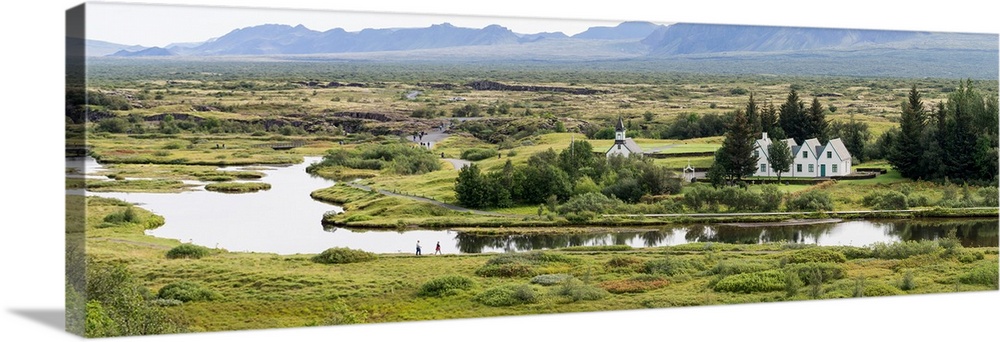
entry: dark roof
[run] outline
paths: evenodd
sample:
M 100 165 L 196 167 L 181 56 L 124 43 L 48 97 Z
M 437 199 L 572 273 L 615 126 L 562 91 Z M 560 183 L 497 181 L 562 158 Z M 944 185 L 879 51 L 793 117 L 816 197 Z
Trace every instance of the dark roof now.
M 618 121 L 616 124 L 615 129 L 617 131 L 623 131 L 625 130 L 623 120 L 621 116 L 619 116 Z
M 621 144 L 617 142 L 610 147 L 606 153 L 611 151 L 621 146 L 625 148 L 631 153 L 643 154 L 643 152 L 641 148 L 634 140 L 630 138 L 626 138 Z

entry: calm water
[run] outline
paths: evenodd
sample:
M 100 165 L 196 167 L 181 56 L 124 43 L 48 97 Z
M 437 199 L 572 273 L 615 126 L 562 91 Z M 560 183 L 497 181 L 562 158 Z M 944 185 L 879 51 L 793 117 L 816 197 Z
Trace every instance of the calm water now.
M 320 158 L 308 157 L 304 163 L 290 166 L 267 166 L 261 181 L 272 184 L 271 190 L 245 194 L 228 194 L 206 191 L 194 181 L 197 190 L 176 194 L 114 193 L 87 193 L 91 195 L 117 198 L 133 203 L 165 217 L 166 225 L 146 232 L 150 235 L 235 251 L 266 252 L 282 254 L 317 253 L 331 247 L 346 247 L 380 253 L 413 252 L 417 240 L 421 241 L 425 255 L 433 252 L 434 243 L 441 241 L 443 253 L 476 253 L 558 248 L 562 247 L 623 244 L 638 247 L 664 246 L 695 242 L 757 243 L 786 241 L 824 245 L 845 245 L 862 246 L 877 242 L 934 239 L 945 236 L 949 230 L 954 230 L 965 246 L 998 246 L 998 219 L 976 220 L 849 221 L 838 223 L 797 227 L 738 228 L 725 226 L 691 225 L 658 228 L 647 232 L 537 235 L 525 236 L 487 237 L 464 234 L 449 230 L 365 231 L 322 226 L 321 219 L 325 212 L 343 210 L 339 207 L 316 201 L 309 197 L 309 192 L 331 186 L 335 183 L 305 173 L 305 167 Z M 89 157 L 85 164 L 89 173 L 102 168 Z M 224 169 L 237 170 L 243 167 L 230 167 Z

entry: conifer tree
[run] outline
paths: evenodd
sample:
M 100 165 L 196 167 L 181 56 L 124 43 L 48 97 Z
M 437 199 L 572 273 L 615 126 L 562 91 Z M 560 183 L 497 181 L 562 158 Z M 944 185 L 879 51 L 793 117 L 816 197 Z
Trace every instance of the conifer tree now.
M 804 104 L 800 99 L 796 91 L 793 88 L 789 93 L 785 103 L 780 106 L 780 115 L 778 119 L 780 125 L 786 136 L 793 139 L 800 144 L 807 139 L 807 129 L 808 125 L 805 116 L 806 111 Z
M 909 93 L 907 101 L 902 103 L 902 113 L 900 121 L 900 133 L 893 143 L 888 159 L 889 163 L 905 177 L 912 178 L 927 178 L 927 170 L 922 167 L 920 160 L 923 156 L 925 150 L 921 146 L 921 137 L 925 127 L 925 113 L 920 93 L 914 84 Z
M 721 157 L 726 159 L 726 163 L 728 166 L 728 174 L 734 179 L 739 180 L 745 177 L 751 176 L 756 171 L 757 163 L 759 158 L 753 155 L 753 145 L 755 140 L 755 136 L 747 120 L 746 114 L 739 108 L 733 115 L 732 120 L 726 134 L 722 146 L 724 153 Z

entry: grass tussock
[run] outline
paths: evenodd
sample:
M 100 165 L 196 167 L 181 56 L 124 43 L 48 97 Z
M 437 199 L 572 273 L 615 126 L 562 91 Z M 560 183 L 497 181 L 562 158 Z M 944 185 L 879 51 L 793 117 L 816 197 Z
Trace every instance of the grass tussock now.
M 356 250 L 348 248 L 337 247 L 328 249 L 313 257 L 311 260 L 316 263 L 325 264 L 343 264 L 363 262 L 377 259 L 377 255 L 373 253 L 360 250 Z

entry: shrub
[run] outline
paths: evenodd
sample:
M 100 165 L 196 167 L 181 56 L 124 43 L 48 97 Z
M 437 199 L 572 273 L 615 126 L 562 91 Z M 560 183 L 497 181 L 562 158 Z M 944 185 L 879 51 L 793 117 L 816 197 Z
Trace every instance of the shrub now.
M 729 208 L 729 211 L 738 212 L 751 212 L 760 211 L 764 205 L 763 198 L 760 193 L 755 192 L 739 187 L 726 187 L 721 190 L 720 197 L 720 201 Z
M 822 191 L 814 190 L 802 193 L 787 200 L 786 205 L 789 211 L 833 211 L 833 206 L 832 201 L 829 194 Z
M 966 284 L 974 284 L 990 286 L 995 289 L 998 288 L 998 271 L 998 262 L 982 262 L 977 265 L 967 272 L 959 276 L 959 282 Z
M 170 259 L 186 258 L 195 259 L 199 259 L 210 254 L 211 250 L 209 248 L 192 244 L 186 243 L 177 246 L 171 249 L 166 253 L 166 257 Z
M 498 150 L 490 148 L 489 149 L 479 148 L 471 148 L 466 150 L 462 151 L 461 155 L 461 159 L 472 161 L 478 161 L 487 159 L 495 157 L 498 155 Z
M 474 300 L 488 306 L 498 307 L 537 302 L 537 296 L 534 290 L 530 285 L 524 284 L 507 284 L 491 288 L 475 296 Z
M 473 280 L 467 277 L 459 275 L 449 275 L 430 280 L 422 285 L 418 293 L 418 296 L 430 297 L 439 297 L 452 295 L 461 290 L 467 290 L 473 287 L 474 283 Z
M 862 205 L 878 210 L 901 210 L 909 208 L 908 200 L 906 195 L 898 191 L 888 190 L 890 191 L 878 191 L 870 193 L 862 198 Z
M 865 281 L 863 290 L 862 292 L 864 297 L 890 296 L 894 295 L 898 295 L 905 294 L 899 288 L 890 285 L 883 282 L 877 281 Z
M 817 263 L 813 262 L 809 263 L 790 265 L 786 267 L 786 272 L 796 274 L 802 282 L 809 282 L 813 280 L 812 277 L 818 274 L 821 282 L 830 280 L 843 279 L 845 272 L 844 268 L 842 265 L 831 263 Z
M 598 300 L 607 296 L 608 292 L 601 288 L 586 284 L 579 280 L 574 278 L 564 282 L 559 286 L 553 289 L 553 293 L 557 295 L 569 297 L 573 302 L 585 300 Z
M 904 291 L 908 291 L 912 290 L 916 288 L 916 284 L 914 276 L 912 271 L 907 271 L 904 275 L 900 282 L 899 288 Z
M 111 213 L 104 217 L 103 221 L 114 224 L 129 223 L 136 223 L 140 221 L 140 219 L 133 208 L 130 206 L 119 212 Z
M 484 277 L 520 277 L 531 276 L 535 274 L 535 272 L 531 265 L 523 263 L 506 263 L 504 264 L 486 264 L 475 271 L 476 275 Z
M 546 286 L 554 285 L 559 284 L 573 277 L 567 274 L 544 274 L 533 277 L 530 281 L 530 283 L 535 284 Z
M 218 192 L 231 193 L 242 193 L 255 192 L 263 190 L 268 190 L 271 188 L 271 184 L 260 182 L 222 182 L 220 183 L 213 183 L 205 185 L 205 190 Z
M 572 197 L 562 205 L 558 207 L 557 211 L 562 215 L 569 213 L 581 213 L 586 212 L 602 214 L 618 211 L 624 204 L 622 201 L 616 198 L 610 198 L 599 192 L 587 192 Z
M 214 291 L 204 287 L 196 283 L 185 281 L 170 283 L 159 290 L 157 297 L 161 299 L 171 299 L 183 302 L 200 301 L 209 301 L 221 299 L 221 295 Z
M 605 264 L 605 268 L 612 271 L 619 271 L 632 272 L 642 268 L 643 260 L 633 256 L 615 256 L 608 260 Z
M 736 274 L 751 273 L 774 269 L 776 265 L 771 263 L 753 262 L 749 262 L 741 260 L 725 260 L 716 264 L 713 268 L 709 269 L 707 273 L 711 274 L 727 276 Z
M 837 246 L 833 247 L 827 247 L 840 252 L 848 259 L 855 259 L 872 258 L 872 250 L 868 248 L 849 246 Z
M 596 246 L 574 246 L 561 248 L 560 250 L 567 251 L 629 251 L 633 249 L 630 245 L 598 245 Z
M 880 259 L 904 259 L 914 255 L 927 254 L 932 254 L 937 252 L 941 249 L 937 242 L 928 240 L 922 241 L 903 241 L 890 243 L 878 242 L 869 246 L 872 252 L 872 257 Z
M 340 247 L 336 247 L 334 248 L 330 248 L 315 256 L 310 259 L 314 262 L 324 264 L 341 264 L 363 262 L 377 259 L 377 254 L 364 251 Z
M 788 257 L 788 263 L 809 263 L 820 262 L 818 263 L 828 262 L 841 263 L 846 262 L 847 258 L 840 252 L 832 249 L 824 248 L 808 248 L 806 249 L 798 250 L 791 253 Z
M 738 274 L 726 277 L 716 283 L 714 287 L 714 291 L 724 292 L 747 293 L 764 292 L 777 291 L 785 289 L 785 277 L 784 273 L 778 270 L 768 270 L 759 272 Z
M 643 271 L 648 274 L 663 274 L 669 276 L 678 275 L 689 271 L 695 267 L 689 261 L 673 257 L 665 257 L 665 258 L 650 260 L 645 262 L 643 266 Z
M 636 277 L 628 279 L 618 280 L 614 280 L 602 282 L 599 286 L 608 292 L 616 294 L 629 293 L 641 293 L 667 286 L 670 282 L 669 280 L 657 277 Z

